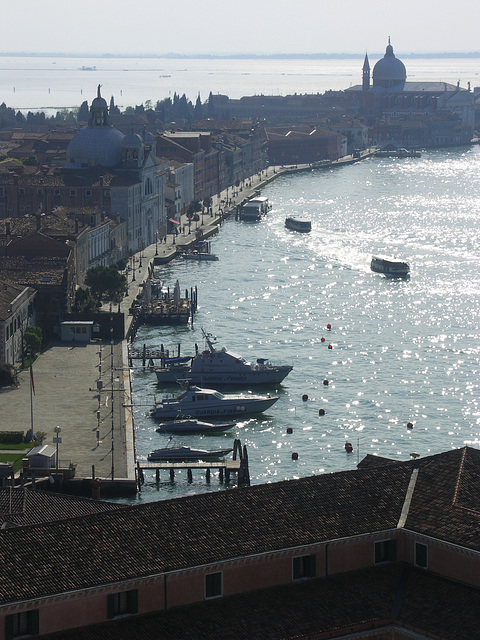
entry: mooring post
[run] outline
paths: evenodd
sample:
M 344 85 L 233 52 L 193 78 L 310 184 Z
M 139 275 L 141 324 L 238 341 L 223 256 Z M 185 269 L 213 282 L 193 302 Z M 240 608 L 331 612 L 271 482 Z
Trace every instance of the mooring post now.
M 191 483 L 192 483 L 193 480 L 192 475 L 192 469 L 190 468 L 188 469 L 187 470 L 187 474 L 188 482 Z
M 205 478 L 207 483 L 210 483 L 211 475 L 210 468 L 207 468 L 206 470 L 206 474 Z
M 220 467 L 219 470 L 219 479 L 220 483 L 223 483 L 224 477 L 224 471 L 223 467 Z
M 170 470 L 170 481 L 174 482 L 174 470 L 172 467 Z
M 156 470 L 156 483 L 159 484 L 160 480 L 160 470 L 158 467 Z

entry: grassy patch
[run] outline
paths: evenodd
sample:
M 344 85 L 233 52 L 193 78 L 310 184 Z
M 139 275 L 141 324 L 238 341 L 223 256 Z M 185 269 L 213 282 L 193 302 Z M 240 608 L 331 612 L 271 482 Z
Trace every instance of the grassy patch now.
M 19 471 L 22 467 L 22 459 L 25 457 L 24 454 L 10 454 L 0 453 L 0 462 L 7 463 L 13 463 L 14 467 L 14 472 Z

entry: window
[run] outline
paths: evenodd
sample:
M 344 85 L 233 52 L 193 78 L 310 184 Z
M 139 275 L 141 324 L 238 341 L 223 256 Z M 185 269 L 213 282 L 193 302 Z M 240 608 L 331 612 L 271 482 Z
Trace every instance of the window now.
M 54 196 L 60 196 L 60 189 L 54 189 Z
M 90 189 L 86 189 L 85 192 L 85 196 L 88 197 L 92 195 L 92 191 Z
M 0 197 L 2 197 L 3 199 L 4 195 L 4 187 L 0 187 Z
M 25 195 L 25 189 L 23 188 L 19 188 L 18 191 L 18 195 Z
M 295 580 L 305 578 L 311 578 L 316 576 L 316 556 L 313 554 L 293 558 L 293 579 Z
M 383 540 L 385 541 L 375 542 L 375 564 L 386 562 L 391 562 L 396 561 L 397 552 L 396 545 L 396 540 Z
M 129 591 L 124 591 L 109 595 L 107 599 L 107 617 L 110 619 L 120 616 L 134 614 L 138 612 L 138 590 L 131 590 Z
M 33 610 L 31 611 L 26 611 L 6 616 L 5 621 L 5 636 L 6 640 L 12 640 L 19 637 L 38 634 L 39 630 L 39 610 Z
M 217 572 L 219 573 L 207 574 L 205 577 L 205 598 L 211 598 L 218 597 L 222 595 L 222 572 Z
M 76 195 L 76 190 L 74 189 L 70 189 L 70 196 L 72 196 L 72 197 Z
M 421 543 L 417 542 L 415 544 L 415 565 L 422 568 L 427 568 L 428 562 L 428 550 L 427 546 Z

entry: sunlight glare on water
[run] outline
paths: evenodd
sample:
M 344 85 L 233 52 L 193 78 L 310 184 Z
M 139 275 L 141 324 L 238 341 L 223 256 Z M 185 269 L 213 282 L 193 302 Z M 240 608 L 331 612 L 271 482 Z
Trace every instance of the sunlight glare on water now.
M 279 177 L 263 191 L 274 207 L 264 220 L 253 225 L 229 219 L 212 242 L 212 250 L 219 255 L 219 262 L 197 263 L 175 261 L 156 274 L 172 287 L 177 277 L 183 289 L 198 286 L 200 307 L 193 328 L 141 328 L 135 343 L 159 346 L 160 341 L 173 351 L 179 342 L 183 353 L 192 353 L 195 342 L 202 347 L 201 326 L 218 336 L 219 343 L 249 359 L 268 357 L 272 362 L 294 364 L 294 369 L 279 388 L 267 390 L 281 397 L 267 413 L 240 422 L 228 434 L 212 437 L 187 436 L 189 445 L 215 446 L 238 437 L 248 448 L 252 484 L 355 468 L 357 460 L 368 453 L 405 460 L 413 451 L 425 455 L 480 442 L 479 377 L 480 260 L 479 243 L 480 186 L 480 157 L 479 148 L 424 152 L 420 159 L 372 159 L 339 169 Z M 138 457 L 166 444 L 165 436 L 155 432 L 155 423 L 144 414 L 155 393 L 163 395 L 152 372 L 134 372 Z M 141 499 L 157 499 L 218 488 L 222 486 L 213 480 L 209 488 L 199 475 L 190 486 L 184 480 L 156 485 L 148 479 Z M 405 280 L 387 279 L 370 271 L 370 257 L 378 252 L 408 259 L 412 276 Z M 312 219 L 311 234 L 297 234 L 284 228 L 286 215 Z M 354 446 L 354 454 L 347 454 L 343 448 L 348 439 Z M 292 460 L 292 452 L 298 452 L 298 460 Z

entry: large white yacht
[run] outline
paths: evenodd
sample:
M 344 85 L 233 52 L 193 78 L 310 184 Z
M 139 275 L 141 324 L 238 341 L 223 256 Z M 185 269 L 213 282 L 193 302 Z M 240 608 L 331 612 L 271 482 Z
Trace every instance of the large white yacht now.
M 216 349 L 214 336 L 202 330 L 205 340 L 205 349 L 192 357 L 164 359 L 161 366 L 155 369 L 158 382 L 163 383 L 173 383 L 187 379 L 190 383 L 204 385 L 222 385 L 249 386 L 281 383 L 294 367 L 287 365 L 273 365 L 263 358 L 257 359 L 255 363 L 248 362 L 241 356 L 229 351 L 224 347 Z
M 278 396 L 261 396 L 249 394 L 229 394 L 225 395 L 213 389 L 207 389 L 191 386 L 178 396 L 168 396 L 156 402 L 150 414 L 152 418 L 169 420 L 173 418 L 182 418 L 191 417 L 195 418 L 218 417 L 247 414 L 260 413 L 268 409 L 278 400 Z

